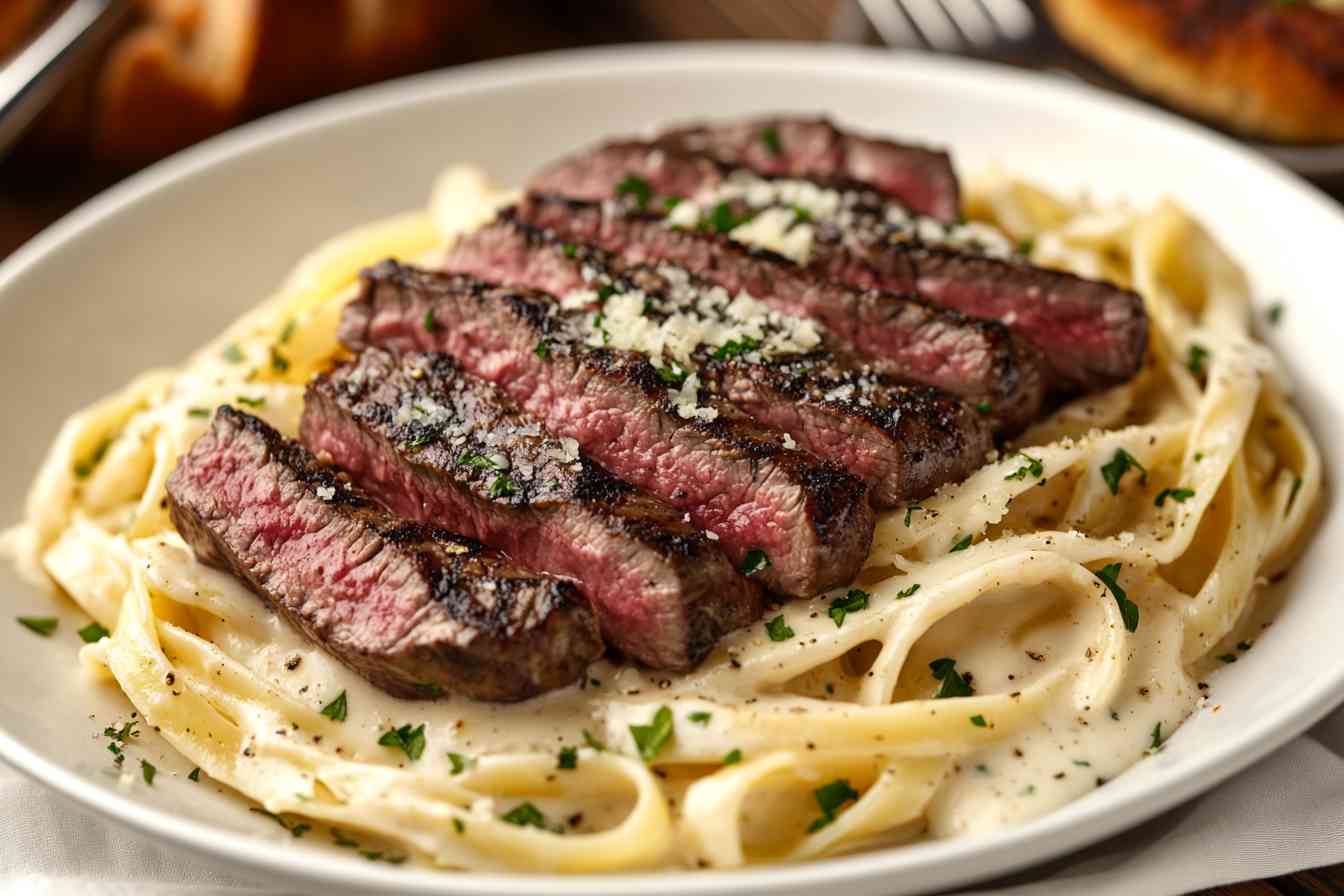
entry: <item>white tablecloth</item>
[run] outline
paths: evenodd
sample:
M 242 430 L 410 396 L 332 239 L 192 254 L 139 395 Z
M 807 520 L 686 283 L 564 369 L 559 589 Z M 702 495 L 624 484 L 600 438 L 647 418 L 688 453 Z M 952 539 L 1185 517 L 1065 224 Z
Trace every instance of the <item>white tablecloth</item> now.
M 1093 896 L 1172 896 L 1205 887 L 1258 878 L 1344 861 L 1344 713 L 1342 709 L 1309 733 L 1207 795 L 1137 829 L 1081 853 L 970 893 L 1012 896 L 1060 896 L 1083 893 Z M 303 889 L 264 881 L 200 856 L 164 847 L 78 808 L 0 764 L 0 893 L 13 896 L 216 896 L 300 894 Z

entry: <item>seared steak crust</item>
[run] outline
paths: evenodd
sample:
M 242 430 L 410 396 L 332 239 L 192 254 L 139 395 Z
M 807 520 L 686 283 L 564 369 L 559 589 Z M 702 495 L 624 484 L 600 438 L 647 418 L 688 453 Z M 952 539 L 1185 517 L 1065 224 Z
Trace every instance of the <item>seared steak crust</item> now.
M 718 359 L 712 350 L 699 351 L 697 371 L 710 387 L 758 421 L 789 433 L 801 447 L 838 463 L 867 482 L 875 506 L 888 507 L 925 497 L 946 482 L 962 479 L 981 464 L 992 442 L 982 417 L 941 390 L 903 385 L 890 375 L 867 369 L 859 359 L 847 359 L 825 349 L 787 354 L 772 361 L 752 352 Z M 637 289 L 645 298 L 645 317 L 656 321 L 673 312 L 704 316 L 713 286 L 668 263 L 627 265 L 611 254 L 587 245 L 560 242 L 508 215 L 458 241 L 445 259 L 445 268 L 495 282 L 541 289 L 556 295 L 598 294 L 594 290 L 614 289 L 618 294 Z
M 741 564 L 759 549 L 772 561 L 758 576 L 770 588 L 788 596 L 809 596 L 850 581 L 862 565 L 872 538 L 873 518 L 863 483 L 837 466 L 782 446 L 778 432 L 761 428 L 730 408 L 700 397 L 694 408 L 675 398 L 652 364 L 638 353 L 589 346 L 552 297 L 539 291 L 492 287 L 472 278 L 423 271 L 388 261 L 365 272 L 362 292 L 346 309 L 341 324 L 341 340 L 356 351 L 374 344 L 397 352 L 440 351 L 453 355 L 466 371 L 498 384 L 521 408 L 559 435 L 576 438 L 582 450 L 620 477 L 659 496 L 690 515 L 695 524 L 716 534 L 733 563 Z
M 651 667 L 685 671 L 695 665 L 725 632 L 758 618 L 761 605 L 759 588 L 739 575 L 714 543 L 667 504 L 633 488 L 579 454 L 577 444 L 556 439 L 526 418 L 491 384 L 464 373 L 446 354 L 393 355 L 372 347 L 353 362 L 315 380 L 307 389 L 301 432 L 304 443 L 321 457 L 329 456 L 381 502 L 402 516 L 444 524 L 501 550 L 525 566 L 572 578 L 591 600 L 608 642 Z
M 533 194 L 516 210 L 518 217 L 554 238 L 589 243 L 621 256 L 627 264 L 666 260 L 734 293 L 743 290 L 781 312 L 809 317 L 819 322 L 849 349 L 897 378 L 941 387 L 978 405 L 1005 434 L 1021 429 L 1040 414 L 1045 398 L 1042 362 L 1037 352 L 1000 323 L 972 318 L 912 297 L 874 289 L 857 289 L 819 276 L 773 253 L 744 247 L 722 236 L 668 227 L 657 216 L 606 210 L 602 204 Z
M 350 485 L 347 479 L 255 417 L 222 405 L 209 429 L 180 461 L 167 486 L 173 522 L 201 561 L 233 573 L 313 640 L 376 685 L 399 697 L 428 697 L 451 691 L 484 700 L 521 700 L 574 681 L 603 650 L 595 620 L 579 592 L 568 582 L 524 571 L 500 555 L 447 530 L 396 519 Z
M 960 211 L 959 185 L 950 158 L 946 152 L 843 132 L 825 119 L 775 117 L 733 123 L 688 125 L 668 130 L 650 141 L 619 141 L 577 154 L 545 168 L 529 185 L 534 190 L 582 196 L 568 188 L 578 184 L 567 180 L 582 165 L 605 191 L 587 198 L 604 198 L 621 178 L 633 172 L 658 185 L 665 177 L 656 153 L 697 155 L 715 163 L 718 169 L 746 168 L 765 175 L 807 178 L 826 182 L 861 181 L 917 211 L 947 221 L 956 221 Z M 699 184 L 681 191 L 665 183 L 656 189 L 669 195 L 688 196 Z

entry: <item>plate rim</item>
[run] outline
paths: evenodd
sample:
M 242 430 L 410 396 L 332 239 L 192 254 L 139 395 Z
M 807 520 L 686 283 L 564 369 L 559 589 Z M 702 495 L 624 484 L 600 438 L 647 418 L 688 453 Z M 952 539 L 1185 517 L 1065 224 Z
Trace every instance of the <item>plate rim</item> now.
M 990 834 L 902 846 L 793 865 L 752 866 L 744 869 L 569 875 L 384 868 L 326 852 L 289 848 L 249 833 L 211 826 L 103 789 L 90 787 L 79 775 L 23 745 L 0 724 L 0 759 L 74 803 L 158 840 L 227 862 L 249 874 L 269 872 L 294 880 L 347 890 L 408 893 L 515 894 L 522 888 L 551 896 L 616 896 L 637 890 L 650 896 L 725 892 L 763 894 L 814 885 L 863 884 L 896 872 L 919 872 L 930 889 L 964 885 L 1012 873 L 1079 850 L 1153 818 L 1214 787 L 1300 735 L 1344 700 L 1344 664 L 1317 680 L 1309 695 L 1277 714 L 1249 720 L 1242 735 L 1168 768 L 1159 768 L 1133 793 L 1107 800 L 1086 796 L 1029 823 Z M 1300 201 L 1315 205 L 1344 228 L 1344 211 L 1321 191 L 1278 164 L 1219 133 L 1142 102 L 1042 74 L 986 62 L 907 51 L 831 45 L 772 42 L 671 42 L 562 50 L 457 66 L 365 87 L 306 103 L 251 122 L 155 163 L 78 206 L 0 262 L 0 301 L 8 301 L 10 285 L 29 269 L 84 232 L 159 191 L 228 160 L 330 125 L 448 96 L 516 86 L 574 74 L 611 76 L 674 64 L 681 70 L 763 70 L 807 64 L 827 69 L 828 74 L 858 73 L 917 79 L 922 72 L 946 81 L 966 80 L 982 90 L 1032 91 L 1052 102 L 1081 104 L 1137 119 L 1141 125 L 1201 145 L 1201 150 L 1239 161 Z

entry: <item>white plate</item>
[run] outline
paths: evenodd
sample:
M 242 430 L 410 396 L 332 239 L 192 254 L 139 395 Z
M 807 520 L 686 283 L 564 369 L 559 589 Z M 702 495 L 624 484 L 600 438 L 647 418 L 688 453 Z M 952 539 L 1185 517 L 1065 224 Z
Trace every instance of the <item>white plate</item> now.
M 1229 141 L 1136 103 L 1025 73 L 965 62 L 880 51 L 735 45 L 625 48 L 553 55 L 477 66 L 361 91 L 266 120 L 171 159 L 99 197 L 40 236 L 0 267 L 0 379 L 11 420 L 0 484 L 4 521 L 17 519 L 27 483 L 61 418 L 151 365 L 175 362 L 275 286 L 300 253 L 345 227 L 424 202 L 432 176 L 451 160 L 480 160 L 504 178 L 518 179 L 540 162 L 586 142 L 664 121 L 776 110 L 823 111 L 855 127 L 950 145 L 964 173 L 995 162 L 1054 186 L 1149 202 L 1169 193 L 1194 210 L 1249 267 L 1261 297 L 1288 303 L 1283 325 L 1271 335 L 1301 382 L 1301 399 L 1331 466 L 1344 466 L 1340 338 L 1344 325 L 1338 274 L 1344 215 L 1324 196 Z M 1344 557 L 1325 548 L 1342 543 L 1344 521 L 1332 505 L 1323 517 L 1316 545 L 1289 579 L 1286 606 L 1252 652 L 1214 677 L 1221 713 L 1201 713 L 1180 729 L 1166 750 L 1069 807 L 1034 823 L 992 836 L 925 844 L 807 865 L 743 871 L 568 879 L 443 873 L 376 865 L 294 841 L 230 795 L 165 774 L 150 788 L 116 789 L 98 731 L 128 708 L 114 686 L 91 682 L 75 663 L 80 614 L 64 607 L 59 634 L 46 641 L 0 618 L 0 756 L 81 803 L 157 836 L 278 875 L 322 882 L 323 889 L 468 894 L 812 894 L 821 886 L 856 896 L 924 891 L 1002 874 L 1073 850 L 1135 825 L 1231 776 L 1323 717 L 1344 692 L 1344 602 L 1337 599 Z M 0 574 L 6 616 L 51 612 L 52 604 L 4 570 Z M 151 757 L 166 771 L 190 768 L 162 743 L 147 737 Z

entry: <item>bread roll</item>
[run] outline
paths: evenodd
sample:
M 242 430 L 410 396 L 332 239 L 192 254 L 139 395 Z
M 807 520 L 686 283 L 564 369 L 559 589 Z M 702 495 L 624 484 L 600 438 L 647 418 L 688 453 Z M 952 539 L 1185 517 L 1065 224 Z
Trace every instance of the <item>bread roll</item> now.
M 1180 108 L 1246 134 L 1284 142 L 1344 142 L 1344 3 L 1334 0 L 1074 0 L 1042 0 L 1045 8 L 1062 37 L 1138 88 Z

